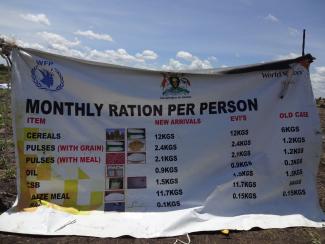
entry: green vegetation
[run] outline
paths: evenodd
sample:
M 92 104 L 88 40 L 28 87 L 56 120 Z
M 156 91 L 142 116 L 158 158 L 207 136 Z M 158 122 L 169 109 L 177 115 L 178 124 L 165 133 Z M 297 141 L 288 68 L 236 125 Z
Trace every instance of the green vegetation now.
M 9 74 L 7 66 L 6 66 L 2 64 L 0 64 L 0 83 L 7 83 L 9 79 Z
M 15 178 L 14 152 L 14 148 L 12 128 L 12 124 L 10 102 L 10 90 L 6 89 L 0 89 L 0 179 L 6 179 Z M 7 83 L 9 79 L 9 74 L 8 70 L 6 66 L 0 64 L 0 83 Z

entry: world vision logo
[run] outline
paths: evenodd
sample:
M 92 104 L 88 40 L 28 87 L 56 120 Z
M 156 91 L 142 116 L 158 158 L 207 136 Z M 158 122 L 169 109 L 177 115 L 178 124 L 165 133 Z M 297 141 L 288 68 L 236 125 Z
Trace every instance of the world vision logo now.
M 167 74 L 163 74 L 163 78 L 161 82 L 162 92 L 162 99 L 171 98 L 190 98 L 190 90 L 191 84 L 190 80 L 182 75 L 171 74 L 171 75 Z
M 34 84 L 40 89 L 42 89 L 50 91 L 57 91 L 61 90 L 64 86 L 64 82 L 63 77 L 59 70 L 55 67 L 54 68 L 54 64 L 52 61 L 44 60 L 36 60 L 37 65 L 32 68 L 31 72 L 31 76 Z

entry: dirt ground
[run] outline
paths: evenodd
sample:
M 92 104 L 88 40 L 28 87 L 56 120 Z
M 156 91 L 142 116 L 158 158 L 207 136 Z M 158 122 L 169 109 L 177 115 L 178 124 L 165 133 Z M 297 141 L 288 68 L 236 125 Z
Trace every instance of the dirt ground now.
M 249 231 L 231 231 L 228 236 L 221 234 L 220 231 L 212 232 L 190 233 L 191 243 L 261 243 L 311 243 L 316 244 L 325 243 L 325 229 L 309 228 L 300 228 L 273 229 L 265 230 L 255 228 Z M 155 244 L 170 243 L 174 243 L 176 237 L 170 238 L 142 239 L 136 239 L 131 237 L 109 238 L 103 238 L 72 236 L 54 236 L 56 237 L 42 236 L 24 235 L 0 232 L 0 243 L 55 243 L 111 243 L 118 244 L 131 243 L 138 244 L 151 243 Z M 15 199 L 16 195 L 16 183 L 13 174 L 9 174 L 9 177 L 0 177 L 0 213 L 4 212 L 11 206 Z M 323 135 L 323 155 L 320 163 L 317 184 L 320 204 L 323 210 L 325 210 L 325 135 L 325 108 L 319 108 L 322 126 Z M 188 242 L 186 236 L 179 236 L 178 238 L 185 242 Z M 10 157 L 13 157 L 13 151 L 9 150 Z M 0 138 L 4 136 L 0 127 Z M 3 170 L 0 169 L 0 175 Z

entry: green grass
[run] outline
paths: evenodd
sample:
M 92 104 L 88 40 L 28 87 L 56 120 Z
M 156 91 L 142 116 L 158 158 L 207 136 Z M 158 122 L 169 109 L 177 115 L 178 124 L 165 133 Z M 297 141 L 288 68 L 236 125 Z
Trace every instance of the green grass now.
M 7 83 L 10 77 L 9 74 L 7 67 L 1 64 L 0 65 L 0 83 Z
M 12 130 L 12 121 L 10 111 L 10 90 L 5 89 L 1 89 L 0 92 L 0 179 L 10 179 L 15 177 L 15 172 L 16 172 L 14 163 L 14 159 L 12 153 L 9 153 L 14 149 Z M 9 79 L 9 73 L 7 69 L 4 65 L 0 65 L 0 83 L 7 83 Z

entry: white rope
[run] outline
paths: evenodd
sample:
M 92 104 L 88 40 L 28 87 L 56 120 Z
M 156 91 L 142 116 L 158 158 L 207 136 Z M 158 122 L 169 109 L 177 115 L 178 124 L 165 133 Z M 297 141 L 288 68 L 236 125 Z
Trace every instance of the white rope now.
M 188 242 L 185 242 L 181 240 L 176 238 L 175 242 L 172 244 L 177 244 L 175 243 L 179 242 L 183 244 L 190 244 L 191 242 L 191 240 L 189 234 L 186 234 L 188 240 L 186 241 Z

